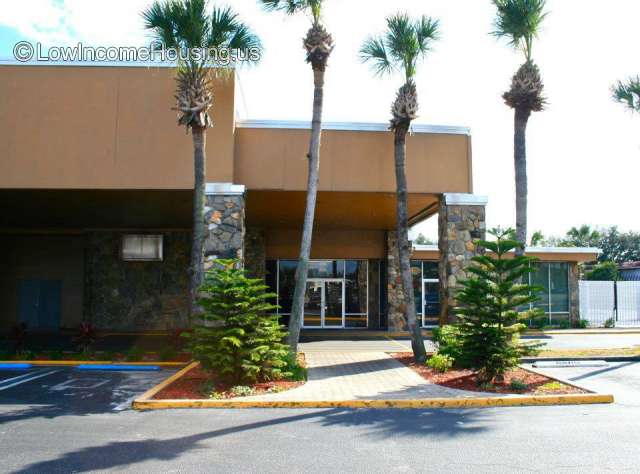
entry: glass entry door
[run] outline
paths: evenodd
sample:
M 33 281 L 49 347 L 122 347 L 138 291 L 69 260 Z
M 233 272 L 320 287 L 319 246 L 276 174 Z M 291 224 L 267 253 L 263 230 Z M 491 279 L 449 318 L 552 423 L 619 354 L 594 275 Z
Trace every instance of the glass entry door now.
M 423 327 L 433 327 L 439 325 L 440 307 L 439 280 L 433 279 L 423 279 L 423 321 L 422 323 Z
M 344 309 L 343 305 L 344 283 L 342 279 L 308 279 L 305 297 L 304 316 L 303 326 L 309 328 L 340 328 L 344 327 Z

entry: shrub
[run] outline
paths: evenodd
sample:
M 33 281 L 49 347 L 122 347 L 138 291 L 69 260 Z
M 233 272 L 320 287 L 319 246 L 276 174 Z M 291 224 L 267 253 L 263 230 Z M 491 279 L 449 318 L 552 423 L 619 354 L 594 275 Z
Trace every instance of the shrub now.
M 78 329 L 77 334 L 74 336 L 73 340 L 77 345 L 78 348 L 84 356 L 90 354 L 92 348 L 97 338 L 96 333 L 92 324 L 88 322 L 81 322 Z
M 521 380 L 516 378 L 515 378 L 510 381 L 510 388 L 513 390 L 523 391 L 528 389 L 528 384 L 527 384 Z
M 578 328 L 585 329 L 589 327 L 589 321 L 584 319 L 580 319 L 577 324 Z
M 513 256 L 507 255 L 522 245 L 512 238 L 513 230 L 502 231 L 496 228 L 489 233 L 496 237 L 496 241 L 477 241 L 476 245 L 492 253 L 473 257 L 473 264 L 467 268 L 467 272 L 473 276 L 459 282 L 461 286 L 457 293 L 457 299 L 460 304 L 455 310 L 459 321 L 457 325 L 462 343 L 462 350 L 459 361 L 462 365 L 477 370 L 479 382 L 502 381 L 504 372 L 519 365 L 522 356 L 534 353 L 542 344 L 520 344 L 519 336 L 526 328 L 522 321 L 538 317 L 541 313 L 540 309 L 520 311 L 522 307 L 527 307 L 538 299 L 536 293 L 543 289 L 525 283 L 528 274 L 534 270 L 530 266 L 535 259 L 524 256 Z
M 132 346 L 127 352 L 125 358 L 126 361 L 133 362 L 137 362 L 142 361 L 144 354 L 143 350 L 135 346 Z
M 559 328 L 562 329 L 570 329 L 571 327 L 571 321 L 567 319 L 564 319 L 559 322 Z
M 460 337 L 460 332 L 457 326 L 453 325 L 446 325 L 442 327 L 433 329 L 433 337 L 438 346 L 438 350 L 437 353 L 443 355 L 448 356 L 453 359 L 454 362 L 460 358 L 462 351 L 462 341 Z
M 555 381 L 551 381 L 544 384 L 540 386 L 540 389 L 552 391 L 558 390 L 562 390 L 564 388 L 562 384 L 559 382 Z
M 47 357 L 51 360 L 56 360 L 54 361 L 62 360 L 64 359 L 64 355 L 62 351 L 60 350 L 53 350 L 49 352 Z
M 234 267 L 234 262 L 230 260 L 218 260 L 216 266 L 205 274 L 205 280 L 200 290 L 203 296 L 197 300 L 201 310 L 201 325 L 197 325 L 191 333 L 185 335 L 194 358 L 199 361 L 206 370 L 212 370 L 236 383 L 253 382 L 258 379 L 269 380 L 292 376 L 286 369 L 286 359 L 289 352 L 287 345 L 283 343 L 286 333 L 279 324 L 277 315 L 271 314 L 277 307 L 267 301 L 276 296 L 266 292 L 267 287 L 261 279 L 248 279 L 242 270 Z
M 607 261 L 597 264 L 594 269 L 586 273 L 585 278 L 586 280 L 595 281 L 616 281 L 620 279 L 618 268 L 618 266 L 615 262 Z
M 160 350 L 159 355 L 159 359 L 164 362 L 169 361 L 175 360 L 177 357 L 177 352 L 174 348 L 169 346 L 165 346 Z
M 427 360 L 426 365 L 431 368 L 439 372 L 444 373 L 451 369 L 453 367 L 454 359 L 450 356 L 438 353 L 435 353 Z
M 10 339 L 13 344 L 14 348 L 14 352 L 18 355 L 24 353 L 26 349 L 26 345 L 28 337 L 28 326 L 25 322 L 21 322 L 12 326 L 10 334 Z
M 604 326 L 606 328 L 614 328 L 615 326 L 615 320 L 614 318 L 610 318 L 605 321 Z
M 283 371 L 291 374 L 289 378 L 294 381 L 307 381 L 307 369 L 299 364 L 297 358 L 289 351 L 284 359 L 285 365 L 283 368 Z
M 229 392 L 232 396 L 237 397 L 249 396 L 254 394 L 254 389 L 248 386 L 239 385 L 231 388 Z

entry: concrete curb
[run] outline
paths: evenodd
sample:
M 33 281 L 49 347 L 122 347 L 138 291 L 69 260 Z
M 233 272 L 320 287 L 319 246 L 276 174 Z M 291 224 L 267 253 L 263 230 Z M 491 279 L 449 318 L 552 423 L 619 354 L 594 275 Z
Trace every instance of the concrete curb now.
M 614 399 L 612 395 L 594 394 L 575 394 L 571 395 L 514 396 L 504 397 L 445 398 L 435 398 L 404 400 L 363 400 L 319 401 L 253 401 L 231 400 L 146 400 L 138 399 L 133 402 L 133 408 L 139 410 L 169 409 L 182 408 L 224 408 L 228 409 L 265 408 L 356 408 L 384 409 L 388 408 L 405 409 L 434 408 L 483 408 L 529 406 L 571 405 L 592 404 L 606 404 L 613 403 Z
M 544 371 L 537 368 L 529 367 L 526 368 L 522 367 L 523 369 L 533 373 L 538 374 L 543 376 L 557 381 L 563 384 L 576 388 L 589 391 L 591 393 L 595 393 L 590 390 L 586 388 L 582 387 L 567 379 L 545 373 Z
M 568 329 L 564 330 L 560 329 L 540 330 L 528 330 L 524 332 L 523 336 L 534 336 L 557 335 L 610 335 L 633 334 L 640 334 L 640 328 L 623 329 L 623 328 L 606 330 L 608 329 L 598 328 L 600 329 Z
M 599 356 L 587 356 L 565 357 L 525 357 L 520 360 L 524 363 L 533 363 L 539 361 L 586 361 L 603 360 L 609 362 L 631 362 L 640 361 L 640 356 Z
M 33 361 L 27 360 L 11 361 L 0 361 L 0 363 L 9 363 L 16 364 L 21 363 L 30 364 L 34 366 L 66 366 L 89 365 L 117 365 L 140 366 L 150 366 L 173 367 L 182 367 L 189 362 L 122 362 L 102 361 L 65 360 L 37 360 Z
M 152 397 L 169 385 L 197 366 L 199 366 L 199 362 L 193 362 L 188 365 L 166 379 L 150 389 L 144 393 L 138 398 L 134 401 L 132 406 L 135 408 L 135 403 L 139 401 L 142 402 L 153 402 Z

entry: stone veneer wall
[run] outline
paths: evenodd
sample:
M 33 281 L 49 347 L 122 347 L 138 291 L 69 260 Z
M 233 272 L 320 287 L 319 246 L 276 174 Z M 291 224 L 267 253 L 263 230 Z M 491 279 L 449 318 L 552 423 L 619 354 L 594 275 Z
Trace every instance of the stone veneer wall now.
M 441 307 L 440 324 L 442 325 L 453 321 L 452 308 L 456 306 L 455 294 L 459 287 L 458 282 L 468 276 L 465 270 L 473 258 L 478 252 L 473 242 L 477 239 L 484 239 L 486 234 L 485 211 L 485 205 L 458 205 L 446 204 L 446 195 L 441 197 L 439 209 L 439 239 L 438 244 L 441 256 L 439 264 L 440 294 Z
M 405 306 L 402 288 L 402 283 L 399 264 L 397 231 L 387 231 L 387 322 L 389 331 L 407 331 L 407 324 L 405 314 Z
M 569 262 L 569 300 L 570 318 L 572 325 L 577 326 L 580 318 L 579 309 L 579 291 L 580 269 L 576 262 Z
M 244 257 L 245 219 L 245 199 L 244 194 L 219 194 L 207 194 L 206 198 L 205 217 L 208 227 L 208 234 L 205 240 L 204 251 L 204 270 L 211 268 L 215 259 L 236 259 L 241 263 Z
M 246 230 L 244 246 L 245 248 L 244 263 L 247 276 L 264 279 L 266 275 L 266 243 L 264 231 L 258 228 L 250 228 Z
M 190 256 L 191 236 L 190 232 L 163 232 L 163 261 L 155 262 L 139 262 L 123 261 L 120 254 L 122 236 L 124 232 L 92 232 L 87 235 L 85 255 L 85 277 L 84 318 L 92 323 L 98 330 L 130 330 L 134 331 L 155 330 L 162 330 L 185 327 L 188 323 L 188 279 L 187 270 Z

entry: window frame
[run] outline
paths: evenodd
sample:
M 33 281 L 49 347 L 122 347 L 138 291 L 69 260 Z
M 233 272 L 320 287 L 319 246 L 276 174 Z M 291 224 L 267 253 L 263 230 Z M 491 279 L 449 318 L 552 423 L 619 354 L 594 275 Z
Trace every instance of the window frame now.
M 120 247 L 120 257 L 122 261 L 129 262 L 159 262 L 163 261 L 164 255 L 164 238 L 163 234 L 123 234 L 121 238 Z M 133 256 L 133 257 L 125 255 L 125 242 L 129 239 L 140 239 L 140 257 Z M 142 255 L 143 244 L 144 240 L 151 240 L 151 239 L 155 240 L 156 256 L 152 257 L 147 257 Z

